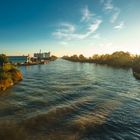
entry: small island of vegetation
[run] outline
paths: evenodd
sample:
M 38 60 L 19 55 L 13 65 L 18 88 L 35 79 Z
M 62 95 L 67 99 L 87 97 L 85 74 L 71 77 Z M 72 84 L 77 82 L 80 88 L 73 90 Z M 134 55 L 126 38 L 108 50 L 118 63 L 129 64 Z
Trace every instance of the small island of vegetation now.
M 85 62 L 98 64 L 112 66 L 112 67 L 121 68 L 132 68 L 134 76 L 136 77 L 134 78 L 140 79 L 140 56 L 136 55 L 132 55 L 128 52 L 118 51 L 120 52 L 115 52 L 111 54 L 106 54 L 100 55 L 96 54 L 91 57 L 88 58 L 82 55 L 82 54 L 78 56 L 77 55 L 69 56 L 63 56 L 62 58 L 66 60 L 68 60 L 74 62 L 80 62 L 85 63 Z
M 0 92 L 5 90 L 10 87 L 22 80 L 22 74 L 14 65 L 10 64 L 6 55 L 2 54 L 0 54 Z

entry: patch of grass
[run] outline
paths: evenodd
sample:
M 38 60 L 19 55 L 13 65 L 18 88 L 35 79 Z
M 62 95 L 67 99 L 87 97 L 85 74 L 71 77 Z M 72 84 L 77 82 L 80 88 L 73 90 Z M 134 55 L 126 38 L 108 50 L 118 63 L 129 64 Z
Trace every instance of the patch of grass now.
M 0 80 L 12 79 L 11 78 L 11 74 L 10 74 L 6 72 L 0 72 Z
M 13 70 L 17 70 L 17 69 L 14 65 L 10 64 L 4 64 L 4 65 L 0 67 L 0 71 L 8 72 L 9 71 Z
M 5 90 L 18 82 L 18 81 L 22 80 L 22 75 L 21 73 L 14 65 L 10 64 L 4 64 L 4 65 L 0 67 L 0 91 L 1 91 Z
M 6 64 L 0 67 L 0 80 L 11 79 L 14 75 L 15 77 L 15 73 L 20 71 L 16 69 L 16 67 L 11 64 Z M 13 76 L 12 77 L 12 75 L 13 75 Z

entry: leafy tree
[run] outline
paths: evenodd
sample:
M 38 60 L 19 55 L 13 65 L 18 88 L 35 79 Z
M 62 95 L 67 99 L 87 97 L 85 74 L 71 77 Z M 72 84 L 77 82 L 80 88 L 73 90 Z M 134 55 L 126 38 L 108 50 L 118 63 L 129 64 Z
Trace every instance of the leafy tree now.
M 52 55 L 50 58 L 50 60 L 54 61 L 55 60 L 57 59 L 57 56 Z
M 8 63 L 8 59 L 6 55 L 4 54 L 0 54 L 0 66 L 3 66 L 5 64 L 3 63 Z
M 81 61 L 85 61 L 86 58 L 81 54 L 79 56 L 79 60 Z
M 86 62 L 93 63 L 91 62 L 98 64 L 104 64 L 115 67 L 129 68 L 132 67 L 132 66 L 134 62 L 133 61 L 134 57 L 131 55 L 129 54 L 131 53 L 120 51 L 116 52 L 112 53 L 114 54 L 110 54 L 100 55 L 96 54 L 93 56 L 89 58 L 84 57 L 81 53 L 81 55 L 79 55 L 79 57 L 76 55 L 70 56 L 72 57 L 66 56 L 64 56 L 63 59 L 70 60 L 68 61 L 81 62 Z M 137 62 L 136 61 L 139 61 L 138 58 L 134 61 L 136 62 L 135 63 L 139 63 Z

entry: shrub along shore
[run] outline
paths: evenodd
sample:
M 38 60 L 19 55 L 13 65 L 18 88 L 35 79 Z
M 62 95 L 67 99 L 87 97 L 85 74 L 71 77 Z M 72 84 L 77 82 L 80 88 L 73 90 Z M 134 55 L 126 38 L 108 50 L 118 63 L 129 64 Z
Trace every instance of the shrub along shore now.
M 97 64 L 106 65 L 118 68 L 132 68 L 134 76 L 138 79 L 140 79 L 140 56 L 138 55 L 132 55 L 128 52 L 118 51 L 120 52 L 115 52 L 111 54 L 97 55 L 99 54 L 93 55 L 94 56 L 88 58 L 82 55 L 82 54 L 78 56 L 77 55 L 69 56 L 63 56 L 62 58 L 66 60 L 68 60 L 74 62 L 78 62 L 85 63 L 85 62 L 89 63 L 93 63 Z
M 2 54 L 1 56 L 0 54 L 0 91 L 3 91 L 17 83 L 22 80 L 22 74 L 16 67 L 9 63 L 8 64 L 8 60 L 6 56 Z

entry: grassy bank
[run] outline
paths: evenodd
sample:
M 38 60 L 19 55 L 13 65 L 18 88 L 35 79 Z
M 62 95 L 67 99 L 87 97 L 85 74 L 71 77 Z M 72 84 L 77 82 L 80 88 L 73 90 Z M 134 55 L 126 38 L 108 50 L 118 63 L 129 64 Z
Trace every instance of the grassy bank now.
M 88 58 L 83 56 L 84 55 L 78 55 L 80 56 L 75 55 L 68 57 L 70 56 L 64 56 L 63 59 L 64 59 L 75 62 L 87 62 L 91 63 L 102 64 L 111 66 L 116 67 L 127 68 L 132 67 L 133 63 L 135 57 L 130 54 L 127 52 L 114 52 L 113 54 L 97 55 L 99 54 L 93 55 L 94 56 Z
M 132 55 L 128 52 L 118 51 L 120 52 L 115 52 L 111 54 L 97 55 L 99 54 L 93 55 L 94 56 L 88 58 L 83 56 L 84 55 L 78 55 L 80 56 L 75 55 L 71 56 L 63 56 L 62 58 L 66 60 L 68 60 L 74 62 L 80 62 L 85 63 L 85 62 L 98 64 L 112 66 L 112 67 L 121 68 L 132 68 L 133 70 L 134 76 L 138 79 L 140 79 L 140 56 L 136 55 Z M 138 76 L 139 74 L 139 78 Z
M 21 80 L 22 80 L 22 73 L 14 66 L 13 65 L 8 63 L 6 59 L 6 64 L 3 58 L 3 60 L 2 59 L 3 56 L 7 59 L 4 55 L 0 55 L 0 60 L 2 60 L 1 62 L 0 69 L 0 91 L 3 91 L 17 83 Z
M 12 65 L 10 64 L 6 64 L 2 67 L 0 67 L 0 91 L 3 91 L 17 83 L 21 80 L 22 80 L 22 76 L 21 72 Z

